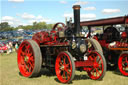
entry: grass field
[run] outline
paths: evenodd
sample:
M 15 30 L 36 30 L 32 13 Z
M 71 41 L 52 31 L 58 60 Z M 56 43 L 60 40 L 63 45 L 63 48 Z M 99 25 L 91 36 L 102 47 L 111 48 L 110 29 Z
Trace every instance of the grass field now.
M 19 74 L 19 70 L 17 64 L 17 55 L 15 52 L 13 53 L 6 55 L 8 54 L 4 54 L 1 56 L 0 54 L 0 85 L 64 85 L 61 83 L 59 83 L 56 76 L 51 73 L 46 69 L 42 69 L 41 74 L 41 76 L 40 77 L 32 78 L 26 78 L 22 76 Z M 116 71 L 107 71 L 105 76 L 102 81 L 99 81 L 91 80 L 86 73 L 87 72 L 80 72 L 76 71 L 76 74 L 74 79 L 70 85 L 128 85 L 128 77 L 122 76 L 118 70 Z M 66 85 L 68 84 L 63 84 L 65 85 Z

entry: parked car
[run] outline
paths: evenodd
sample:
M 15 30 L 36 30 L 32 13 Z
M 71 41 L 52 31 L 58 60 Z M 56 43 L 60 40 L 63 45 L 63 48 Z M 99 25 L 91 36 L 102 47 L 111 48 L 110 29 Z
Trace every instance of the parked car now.
M 5 44 L 1 42 L 0 43 L 0 52 L 2 49 L 3 52 L 7 52 L 8 48 L 7 48 L 6 44 Z

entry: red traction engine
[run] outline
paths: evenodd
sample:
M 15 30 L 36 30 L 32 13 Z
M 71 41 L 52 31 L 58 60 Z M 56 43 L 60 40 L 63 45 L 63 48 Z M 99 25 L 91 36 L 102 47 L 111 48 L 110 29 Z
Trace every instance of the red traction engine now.
M 110 70 L 116 70 L 117 68 L 118 67 L 120 71 L 124 76 L 128 76 L 128 16 L 121 16 L 123 17 L 118 17 L 105 19 L 89 21 L 85 21 L 80 23 L 82 27 L 83 26 L 88 26 L 89 30 L 93 27 L 99 26 L 101 27 L 102 25 L 102 29 L 103 33 L 98 33 L 94 36 L 92 37 L 95 39 L 100 43 L 103 49 L 103 53 L 107 62 L 107 68 Z M 119 25 L 121 26 L 123 27 L 119 27 Z M 90 36 L 90 33 L 89 34 Z
M 32 38 L 32 40 L 26 40 L 22 42 L 18 50 L 18 66 L 21 74 L 26 77 L 34 77 L 39 75 L 41 68 L 47 68 L 54 72 L 55 70 L 58 80 L 63 83 L 68 83 L 72 81 L 75 75 L 75 70 L 84 71 L 86 71 L 91 79 L 97 80 L 101 80 L 104 76 L 106 71 L 106 62 L 104 57 L 100 50 L 96 49 L 98 44 L 99 47 L 101 45 L 96 41 L 93 39 L 87 39 L 81 34 L 80 19 L 80 7 L 79 5 L 75 5 L 73 6 L 74 12 L 74 21 L 75 25 L 72 25 L 71 21 L 70 23 L 69 21 L 66 27 L 63 23 L 58 23 L 54 25 L 53 29 L 49 32 L 46 32 L 44 31 L 36 33 Z M 61 24 L 63 26 L 58 26 Z

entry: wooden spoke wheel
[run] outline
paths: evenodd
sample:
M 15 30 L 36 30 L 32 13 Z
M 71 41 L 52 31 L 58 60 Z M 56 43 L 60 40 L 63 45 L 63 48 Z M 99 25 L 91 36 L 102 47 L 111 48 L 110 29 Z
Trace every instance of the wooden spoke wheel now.
M 120 71 L 124 76 L 128 76 L 128 50 L 127 52 L 123 52 L 120 56 L 118 62 L 118 66 Z
M 42 62 L 42 58 L 39 46 L 38 45 L 35 41 L 31 40 L 25 40 L 27 41 L 23 41 L 20 46 L 18 50 L 18 59 L 17 57 L 18 65 L 19 69 L 21 74 L 26 77 L 33 77 L 38 75 L 40 71 Z
M 56 59 L 55 68 L 56 74 L 58 78 L 59 81 L 63 83 L 67 83 L 71 82 L 74 77 L 75 73 L 75 66 L 74 61 L 71 54 L 69 52 L 65 51 L 60 53 L 59 54 Z
M 91 69 L 92 70 L 87 71 L 88 74 L 90 78 L 96 80 L 100 80 L 104 77 L 106 70 L 106 62 L 103 55 L 98 51 L 93 51 L 89 54 L 88 59 L 93 61 L 94 65 L 93 66 Z

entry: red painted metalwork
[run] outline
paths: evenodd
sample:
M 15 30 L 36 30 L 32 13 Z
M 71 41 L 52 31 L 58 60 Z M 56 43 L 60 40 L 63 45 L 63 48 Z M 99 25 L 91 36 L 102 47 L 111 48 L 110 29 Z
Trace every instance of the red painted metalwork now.
M 75 63 L 75 67 L 92 67 L 94 64 L 95 63 L 91 60 L 87 60 L 83 61 L 76 61 Z
M 39 32 L 33 35 L 35 36 L 32 37 L 33 41 L 34 39 L 38 44 L 47 42 L 52 40 L 50 36 L 49 38 L 49 33 L 47 32 L 41 31 L 43 32 Z
M 43 44 L 43 45 L 56 46 L 56 45 L 69 45 L 69 43 L 68 42 L 60 42 L 56 40 L 60 37 L 57 35 L 58 32 L 54 30 L 51 31 L 50 33 L 46 32 L 43 31 L 35 34 L 32 38 L 34 40 L 40 45 L 40 44 Z M 58 24 L 60 24 L 60 23 L 57 23 L 56 26 L 53 27 L 56 27 Z M 64 25 L 63 25 L 64 26 Z M 53 28 L 54 29 L 54 28 Z
M 22 75 L 26 77 L 32 76 L 31 75 L 33 71 L 35 62 L 34 59 L 34 55 L 33 50 L 29 42 L 25 41 L 27 42 L 25 42 L 21 44 L 19 49 L 18 52 L 18 66 Z
M 104 68 L 103 60 L 100 54 L 94 51 L 93 53 L 92 51 L 88 57 L 88 61 L 89 60 L 93 61 L 94 64 L 92 68 L 91 66 L 91 69 L 88 71 L 87 72 L 90 78 L 95 80 L 100 78 L 102 76 Z
M 110 48 L 108 49 L 113 50 L 118 51 L 116 50 L 121 51 L 128 50 L 128 48 Z
M 108 48 L 109 47 L 109 43 L 106 42 L 106 40 L 99 40 L 99 42 L 101 45 L 102 46 Z
M 127 17 L 126 22 L 128 25 L 128 19 Z
M 127 37 L 127 33 L 126 32 L 122 32 L 121 37 L 124 39 L 128 38 Z
M 62 28 L 65 28 L 65 24 L 60 22 L 55 24 L 54 27 L 52 28 L 53 32 L 54 30 L 61 31 L 62 30 Z M 62 25 L 62 28 L 59 27 L 59 28 L 57 28 L 58 25 Z M 57 29 L 56 28 L 57 28 Z M 60 28 L 60 29 L 59 28 Z
M 99 37 L 95 36 L 92 38 L 98 41 L 98 38 Z
M 120 71 L 124 76 L 128 76 L 128 53 L 125 53 L 121 54 L 119 58 L 118 65 Z
M 126 42 L 122 42 L 116 41 L 114 46 L 109 46 L 108 49 L 115 50 L 128 50 L 128 43 Z

